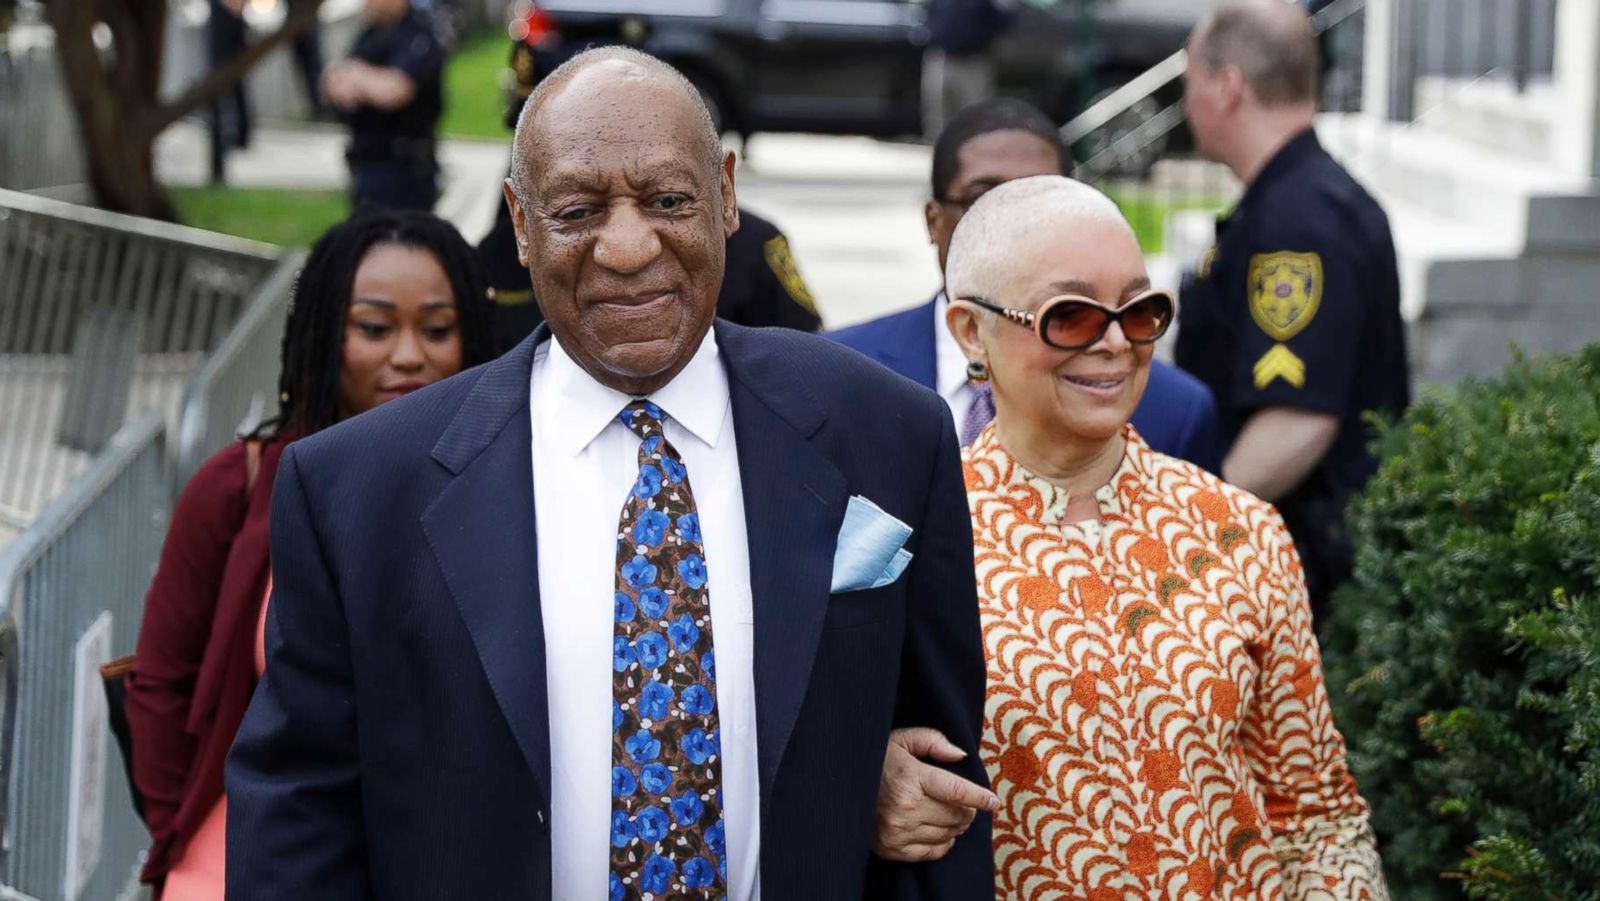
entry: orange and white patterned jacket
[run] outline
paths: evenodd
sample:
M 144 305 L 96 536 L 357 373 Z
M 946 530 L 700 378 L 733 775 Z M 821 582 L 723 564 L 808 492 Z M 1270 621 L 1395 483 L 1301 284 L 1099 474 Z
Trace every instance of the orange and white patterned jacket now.
M 1097 493 L 1102 521 L 1066 523 L 1067 492 L 1025 470 L 998 444 L 992 424 L 964 454 L 984 640 L 989 666 L 983 756 L 1002 805 L 994 822 L 998 899 L 1117 901 L 1160 899 L 1387 899 L 1375 843 L 1330 712 L 1299 559 L 1279 514 L 1270 505 L 1186 462 L 1155 453 L 1127 426 L 1127 453 L 1111 482 Z

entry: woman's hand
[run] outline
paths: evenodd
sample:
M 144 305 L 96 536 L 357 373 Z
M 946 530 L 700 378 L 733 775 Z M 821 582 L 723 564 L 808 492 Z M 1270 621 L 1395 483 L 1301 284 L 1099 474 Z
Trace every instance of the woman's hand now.
M 948 853 L 956 839 L 967 830 L 980 810 L 992 812 L 1000 807 L 998 797 L 990 791 L 918 758 L 950 763 L 965 759 L 966 753 L 933 728 L 911 728 L 892 731 L 886 754 L 877 802 L 876 831 L 871 851 L 884 860 L 912 863 L 938 860 Z

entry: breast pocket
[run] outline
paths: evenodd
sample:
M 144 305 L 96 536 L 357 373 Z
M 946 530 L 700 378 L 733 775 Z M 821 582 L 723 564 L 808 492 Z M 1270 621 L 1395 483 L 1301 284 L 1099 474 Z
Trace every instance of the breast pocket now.
M 879 588 L 831 594 L 829 598 L 829 606 L 824 628 L 828 630 L 840 630 L 880 624 L 890 620 L 903 609 L 905 601 L 903 586 L 896 582 Z

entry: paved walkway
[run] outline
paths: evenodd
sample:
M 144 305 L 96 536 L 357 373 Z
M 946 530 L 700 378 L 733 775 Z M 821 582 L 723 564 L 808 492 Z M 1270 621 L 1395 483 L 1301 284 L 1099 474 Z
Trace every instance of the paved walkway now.
M 227 166 L 228 184 L 237 187 L 348 190 L 348 170 L 343 156 L 348 134 L 341 126 L 299 125 L 292 127 L 257 127 L 250 148 L 230 153 Z M 509 145 L 491 141 L 453 139 L 442 142 L 440 151 L 443 194 L 434 211 L 453 222 L 474 243 L 491 228 L 509 157 Z M 192 186 L 210 183 L 210 152 L 208 131 L 198 123 L 182 122 L 168 129 L 157 145 L 157 175 L 165 185 Z
M 733 145 L 742 160 L 736 183 L 741 204 L 776 222 L 790 237 L 800 269 L 817 298 L 827 325 L 837 327 L 926 301 L 938 285 L 937 263 L 923 223 L 922 205 L 928 193 L 929 151 L 926 147 L 885 143 L 868 139 L 791 135 L 760 135 L 746 149 Z M 347 188 L 347 171 L 343 160 L 344 130 L 328 126 L 258 127 L 252 147 L 229 155 L 228 182 L 235 186 L 340 190 Z M 509 142 L 451 139 L 441 143 L 444 192 L 436 209 L 474 242 L 489 230 L 501 200 L 500 187 L 508 162 Z M 158 174 L 167 185 L 203 185 L 209 181 L 209 143 L 204 127 L 181 122 L 163 136 L 158 147 Z

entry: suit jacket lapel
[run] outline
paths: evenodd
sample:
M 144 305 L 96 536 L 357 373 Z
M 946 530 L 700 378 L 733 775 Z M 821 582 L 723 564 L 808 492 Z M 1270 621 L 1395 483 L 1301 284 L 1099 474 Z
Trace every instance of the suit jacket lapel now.
M 754 673 L 756 693 L 759 770 L 763 808 L 804 699 L 829 602 L 833 555 L 847 500 L 847 479 L 809 440 L 827 416 L 776 353 L 754 340 L 754 331 L 718 321 L 717 339 L 728 370 L 746 518 L 754 615 Z
M 529 384 L 534 348 L 548 333 L 542 325 L 529 339 L 487 367 L 432 451 L 435 459 L 456 475 L 422 517 L 425 534 L 477 649 L 497 701 L 548 803 L 550 775 L 549 725 L 532 480 Z

